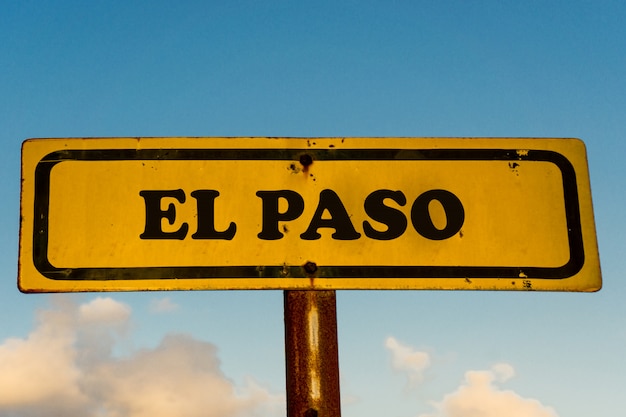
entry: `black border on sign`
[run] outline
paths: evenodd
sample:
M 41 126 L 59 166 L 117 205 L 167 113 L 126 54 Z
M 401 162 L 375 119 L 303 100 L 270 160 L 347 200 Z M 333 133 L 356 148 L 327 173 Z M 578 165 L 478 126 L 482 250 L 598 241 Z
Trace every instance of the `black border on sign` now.
M 33 259 L 35 267 L 45 277 L 56 280 L 99 280 L 186 279 L 309 277 L 301 266 L 290 266 L 287 271 L 284 265 L 244 266 L 135 267 L 109 268 L 63 268 L 52 265 L 48 259 L 48 224 L 51 171 L 55 165 L 64 161 L 193 160 L 281 160 L 298 162 L 301 155 L 308 154 L 315 160 L 400 161 L 518 161 L 522 160 L 554 163 L 562 173 L 565 209 L 570 253 L 569 262 L 559 267 L 534 267 L 529 265 L 509 266 L 430 266 L 417 265 L 397 266 L 360 266 L 356 265 L 334 266 L 317 265 L 316 278 L 456 278 L 565 279 L 573 276 L 581 270 L 585 260 L 576 175 L 574 168 L 567 158 L 557 152 L 544 150 L 531 150 L 519 152 L 515 149 L 332 149 L 96 149 L 55 151 L 41 159 L 35 170 L 34 228 L 33 235 Z

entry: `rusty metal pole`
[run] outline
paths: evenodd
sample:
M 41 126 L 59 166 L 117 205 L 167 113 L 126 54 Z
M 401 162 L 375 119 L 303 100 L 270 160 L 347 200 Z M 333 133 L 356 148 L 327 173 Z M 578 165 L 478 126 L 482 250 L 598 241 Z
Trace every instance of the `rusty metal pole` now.
M 335 291 L 326 290 L 320 291 L 284 291 L 286 369 L 287 417 L 340 417 L 339 372 Z

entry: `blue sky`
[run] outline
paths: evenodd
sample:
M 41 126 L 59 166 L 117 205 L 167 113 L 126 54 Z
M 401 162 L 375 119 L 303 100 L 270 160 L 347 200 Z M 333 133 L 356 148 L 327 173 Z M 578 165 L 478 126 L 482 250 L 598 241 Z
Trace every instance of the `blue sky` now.
M 16 287 L 19 209 L 20 145 L 30 137 L 210 136 L 325 136 L 580 137 L 587 146 L 604 288 L 593 294 L 424 291 L 342 291 L 337 294 L 343 416 L 468 417 L 475 401 L 482 407 L 480 416 L 568 416 L 610 415 L 626 407 L 622 392 L 626 382 L 626 312 L 623 276 L 626 221 L 620 207 L 626 203 L 623 167 L 626 103 L 626 6 L 617 1 L 437 2 L 433 1 L 257 2 L 168 2 L 66 1 L 17 1 L 1 5 L 0 19 L 0 167 L 1 213 L 0 266 L 0 416 L 38 416 L 45 409 L 78 416 L 196 415 L 209 409 L 216 415 L 284 416 L 283 308 L 281 291 L 172 292 L 47 295 L 20 294 Z M 188 407 L 176 412 L 163 398 L 179 399 Z

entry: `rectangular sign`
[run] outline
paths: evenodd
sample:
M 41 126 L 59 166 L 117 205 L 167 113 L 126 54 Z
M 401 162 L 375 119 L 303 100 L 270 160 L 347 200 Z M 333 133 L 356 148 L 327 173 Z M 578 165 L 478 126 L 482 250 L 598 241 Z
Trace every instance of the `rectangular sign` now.
M 19 270 L 18 285 L 25 292 L 227 289 L 445 289 L 595 291 L 602 287 L 585 147 L 578 139 L 332 138 L 99 138 L 95 139 L 30 139 L 23 143 Z

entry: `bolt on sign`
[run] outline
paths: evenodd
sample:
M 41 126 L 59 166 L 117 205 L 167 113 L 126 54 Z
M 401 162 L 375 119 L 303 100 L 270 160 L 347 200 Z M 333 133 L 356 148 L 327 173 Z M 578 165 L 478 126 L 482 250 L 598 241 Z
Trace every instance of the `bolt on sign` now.
M 75 138 L 71 139 L 31 139 L 23 142 L 19 270 L 18 285 L 23 292 L 245 289 L 406 289 L 594 291 L 602 287 L 585 147 L 579 139 L 367 138 Z

